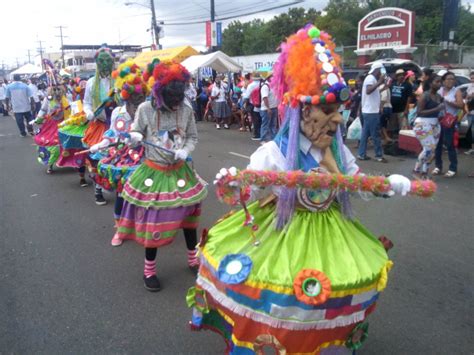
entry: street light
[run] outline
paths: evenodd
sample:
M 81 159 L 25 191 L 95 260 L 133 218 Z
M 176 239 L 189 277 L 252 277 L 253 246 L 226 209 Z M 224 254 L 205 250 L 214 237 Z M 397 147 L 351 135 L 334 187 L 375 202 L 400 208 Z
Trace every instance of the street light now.
M 134 2 L 127 2 L 126 1 L 125 6 L 136 5 L 144 7 L 150 9 L 152 14 L 152 29 L 154 36 L 154 44 L 156 44 L 158 48 L 158 49 L 162 49 L 160 44 L 159 41 L 159 36 L 161 29 L 161 28 L 157 23 L 155 10 L 154 1 L 150 0 L 150 6 L 145 5 L 145 4 Z

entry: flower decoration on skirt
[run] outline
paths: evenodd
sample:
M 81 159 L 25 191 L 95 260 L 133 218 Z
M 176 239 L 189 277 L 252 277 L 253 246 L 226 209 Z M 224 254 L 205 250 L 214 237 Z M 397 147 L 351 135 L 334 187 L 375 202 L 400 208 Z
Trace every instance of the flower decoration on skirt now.
M 252 265 L 252 261 L 247 255 L 243 254 L 227 254 L 222 260 L 219 265 L 217 272 L 218 279 L 222 282 L 228 284 L 238 284 L 246 280 L 251 271 Z
M 357 325 L 350 334 L 347 340 L 345 346 L 354 351 L 357 350 L 361 347 L 368 336 L 368 322 L 362 322 Z
M 325 303 L 331 294 L 331 284 L 329 278 L 321 271 L 313 269 L 304 269 L 299 272 L 296 277 L 293 285 L 296 298 L 302 302 L 311 305 L 317 305 Z

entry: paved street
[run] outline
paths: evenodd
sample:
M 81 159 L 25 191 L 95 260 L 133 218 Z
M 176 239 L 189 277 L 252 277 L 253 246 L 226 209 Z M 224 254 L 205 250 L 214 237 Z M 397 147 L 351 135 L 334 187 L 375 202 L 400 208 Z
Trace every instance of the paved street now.
M 224 344 L 218 335 L 210 332 L 190 332 L 187 324 L 191 314 L 185 303 L 186 290 L 193 285 L 193 275 L 187 268 L 184 238 L 178 238 L 174 244 L 158 251 L 158 273 L 164 289 L 158 293 L 150 293 L 143 288 L 143 249 L 130 241 L 118 248 L 110 247 L 110 240 L 113 233 L 113 195 L 107 194 L 108 205 L 100 208 L 94 204 L 93 187 L 79 188 L 77 173 L 69 169 L 57 170 L 49 177 L 42 166 L 37 163 L 32 138 L 20 138 L 12 117 L 0 118 L 0 353 L 31 354 L 106 354 L 110 353 L 205 354 L 223 353 Z M 359 354 L 472 354 L 474 350 L 474 268 L 473 260 L 474 180 L 466 177 L 468 172 L 474 170 L 474 158 L 459 154 L 459 176 L 451 180 L 438 177 L 439 191 L 434 199 L 404 198 L 397 197 L 388 200 L 354 201 L 354 208 L 359 218 L 377 235 L 385 234 L 393 240 L 395 247 L 390 253 L 395 266 L 390 274 L 388 287 L 380 299 L 377 310 L 370 319 L 369 339 Z M 200 142 L 193 156 L 198 172 L 209 182 L 221 167 L 246 166 L 246 158 L 259 144 L 250 140 L 249 134 L 236 131 L 217 131 L 209 124 L 199 122 Z M 409 176 L 414 163 L 413 157 L 389 157 L 389 164 L 362 162 L 361 167 L 367 173 L 401 173 Z M 208 227 L 229 208 L 218 202 L 211 184 L 209 196 L 203 207 L 202 227 Z

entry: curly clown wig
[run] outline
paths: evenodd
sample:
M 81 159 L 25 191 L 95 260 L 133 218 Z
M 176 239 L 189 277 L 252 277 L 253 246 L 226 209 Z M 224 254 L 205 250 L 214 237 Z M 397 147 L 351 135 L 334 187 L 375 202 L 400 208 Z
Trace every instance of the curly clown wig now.
M 114 86 L 120 94 L 122 100 L 127 101 L 133 93 L 148 95 L 150 91 L 148 86 L 143 78 L 142 73 L 140 68 L 132 59 L 128 59 L 123 63 L 118 66 L 117 70 L 112 72 L 112 76 L 115 80 Z
M 291 171 L 298 170 L 298 158 L 301 111 L 301 105 L 313 105 L 342 103 L 348 100 L 350 92 L 342 76 L 340 66 L 340 57 L 334 52 L 335 46 L 329 34 L 320 30 L 311 23 L 289 37 L 280 47 L 281 53 L 273 68 L 273 78 L 271 82 L 272 89 L 280 101 L 286 106 L 285 113 L 285 121 L 279 133 L 279 138 L 285 136 L 288 140 L 286 155 L 286 170 Z M 293 215 L 296 198 L 296 188 L 284 188 L 281 193 L 278 203 L 277 229 L 281 229 L 289 222 Z M 339 167 L 341 171 L 345 172 L 346 159 L 343 153 L 341 132 L 338 130 L 331 149 L 335 155 L 336 161 L 340 162 Z M 345 215 L 350 216 L 350 208 L 345 193 L 339 193 Z
M 143 76 L 151 89 L 157 107 L 160 108 L 163 103 L 163 91 L 166 86 L 172 82 L 180 82 L 185 83 L 189 80 L 191 76 L 187 69 L 179 63 L 169 62 L 161 62 L 156 57 L 147 67 L 147 69 Z

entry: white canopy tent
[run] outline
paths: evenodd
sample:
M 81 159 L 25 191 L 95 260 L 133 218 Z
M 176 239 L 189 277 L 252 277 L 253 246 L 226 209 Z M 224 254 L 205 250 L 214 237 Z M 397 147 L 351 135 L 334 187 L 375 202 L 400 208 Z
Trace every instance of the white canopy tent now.
M 12 79 L 15 74 L 24 75 L 29 75 L 41 73 L 43 72 L 42 68 L 34 65 L 30 63 L 29 63 L 22 66 L 9 74 L 11 79 Z
M 242 66 L 240 64 L 224 53 L 219 51 L 205 55 L 195 55 L 188 58 L 181 63 L 188 71 L 192 73 L 196 73 L 199 68 L 210 67 L 216 71 L 220 73 L 231 72 L 237 72 L 242 70 Z

